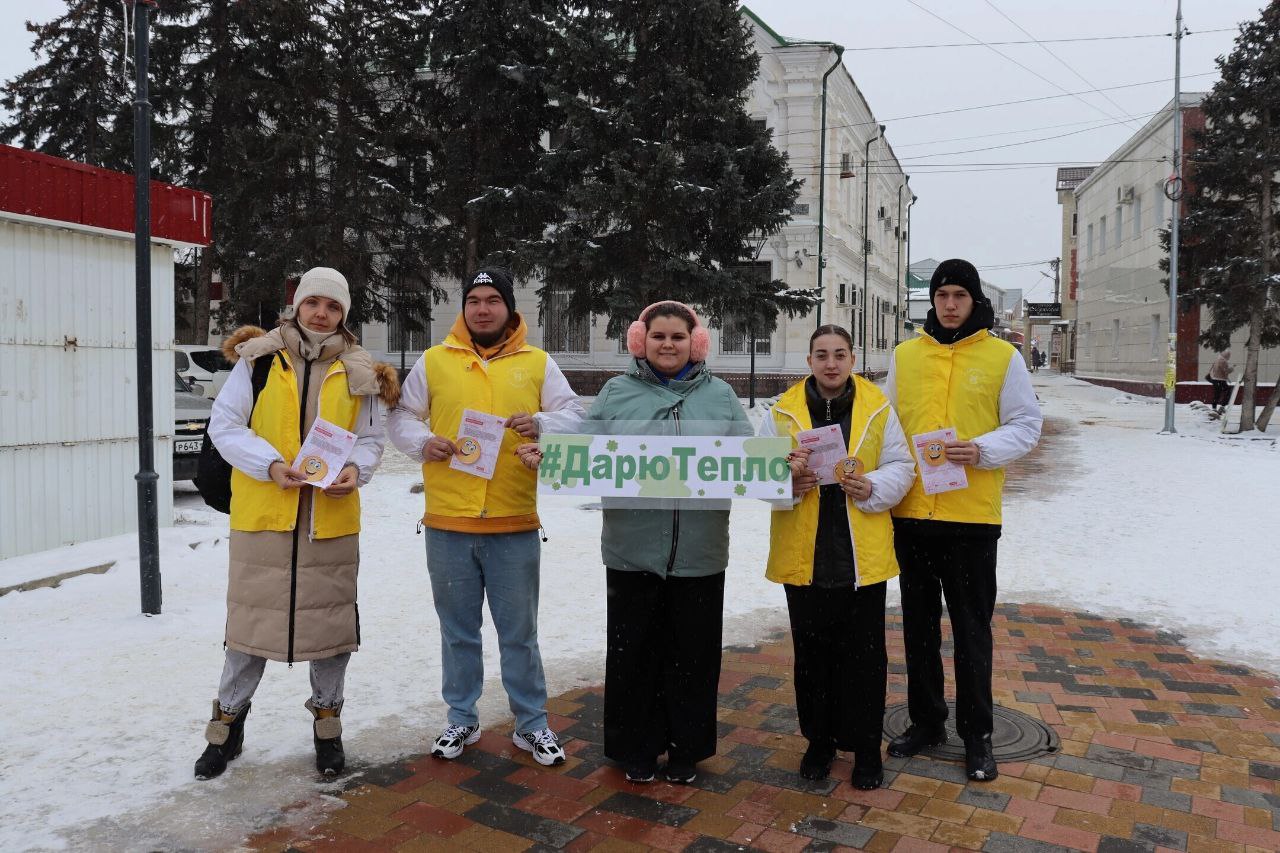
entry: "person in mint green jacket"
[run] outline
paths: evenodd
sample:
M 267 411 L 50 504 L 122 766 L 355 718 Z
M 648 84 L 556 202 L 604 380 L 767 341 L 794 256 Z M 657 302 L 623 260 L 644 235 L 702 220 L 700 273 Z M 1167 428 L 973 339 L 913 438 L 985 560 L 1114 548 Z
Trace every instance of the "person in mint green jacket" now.
M 668 757 L 662 773 L 671 782 L 688 783 L 696 779 L 696 763 L 715 754 L 717 689 L 720 670 L 724 575 L 728 562 L 728 502 L 716 509 L 681 509 L 678 502 L 655 509 L 605 500 L 601 551 L 607 572 L 607 644 L 604 721 L 604 754 L 622 765 L 629 781 L 642 783 L 654 780 L 662 753 Z M 649 305 L 628 330 L 627 346 L 635 361 L 626 374 L 607 381 L 589 412 L 585 429 L 594 433 L 645 434 L 751 435 L 751 426 L 734 391 L 705 367 L 710 337 L 691 308 L 674 300 Z

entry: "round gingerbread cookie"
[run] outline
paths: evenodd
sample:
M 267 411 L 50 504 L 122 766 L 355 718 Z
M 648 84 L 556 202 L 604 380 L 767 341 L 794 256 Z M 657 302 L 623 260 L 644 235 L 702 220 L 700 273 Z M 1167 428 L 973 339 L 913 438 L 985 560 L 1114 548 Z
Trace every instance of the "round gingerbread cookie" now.
M 306 476 L 307 482 L 319 482 L 323 480 L 327 474 L 328 467 L 326 462 L 322 458 L 315 456 L 307 456 L 302 461 L 300 467 Z
M 482 448 L 479 442 L 475 439 L 471 437 L 467 437 L 458 443 L 458 457 L 461 462 L 469 464 L 478 461 L 482 452 Z
M 865 470 L 865 466 L 861 459 L 854 457 L 847 457 L 836 464 L 834 471 L 834 475 L 838 483 L 842 483 L 847 479 L 854 476 L 861 476 Z

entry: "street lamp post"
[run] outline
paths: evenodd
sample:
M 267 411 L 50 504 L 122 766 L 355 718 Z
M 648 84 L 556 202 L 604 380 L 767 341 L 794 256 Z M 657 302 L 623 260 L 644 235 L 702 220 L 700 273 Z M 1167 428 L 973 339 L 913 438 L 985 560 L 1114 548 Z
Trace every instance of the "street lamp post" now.
M 835 61 L 822 76 L 819 165 L 818 174 L 818 230 L 817 287 L 819 300 L 816 317 L 816 326 L 822 326 L 822 307 L 825 300 L 825 292 L 823 288 L 823 274 L 825 266 L 825 258 L 823 250 L 824 242 L 825 186 L 825 160 L 827 129 L 827 104 L 828 78 L 841 64 L 844 47 L 834 44 L 829 45 L 836 55 Z
M 897 234 L 897 257 L 895 277 L 895 310 L 894 343 L 895 349 L 900 341 L 902 302 L 902 291 L 903 285 L 901 263 L 903 245 L 903 236 L 899 230 Z M 897 227 L 901 230 L 902 220 L 902 191 L 908 188 L 910 177 L 905 175 L 904 182 L 899 189 L 898 196 Z
M 864 171 L 866 179 L 864 186 L 863 248 L 864 263 L 864 277 L 860 309 L 862 321 L 861 332 L 863 348 L 862 371 L 865 376 L 869 370 L 867 328 L 869 317 L 867 308 L 869 269 L 870 238 L 869 219 L 869 191 L 871 174 L 869 166 L 869 150 L 873 142 L 882 137 L 886 129 L 882 123 L 878 128 L 878 132 L 867 140 L 864 149 Z
M 1170 230 L 1169 272 L 1169 298 L 1168 349 L 1166 359 L 1165 390 L 1166 391 L 1164 433 L 1176 433 L 1175 423 L 1177 371 L 1178 292 L 1180 217 L 1180 206 L 1182 179 L 1182 126 L 1180 78 L 1181 41 L 1183 36 L 1182 2 L 1178 0 L 1175 33 L 1175 63 L 1173 113 L 1173 175 L 1170 180 L 1173 192 L 1166 191 L 1172 202 L 1172 214 Z
M 918 196 L 913 193 L 907 207 L 907 225 L 906 244 L 907 266 L 907 276 L 910 277 L 911 257 L 911 247 L 912 229 L 911 218 L 913 206 L 918 200 Z M 909 313 L 909 297 L 906 311 Z M 908 289 L 908 298 L 909 296 L 909 287 Z
M 139 469 L 136 475 L 139 543 L 141 608 L 144 615 L 157 615 L 161 612 L 162 594 L 159 558 L 158 512 L 158 475 L 155 470 L 154 443 L 150 231 L 150 130 L 151 110 L 148 81 L 149 41 L 149 12 L 154 0 L 135 0 L 133 4 L 135 52 L 134 147 L 135 195 L 135 294 L 138 415 Z

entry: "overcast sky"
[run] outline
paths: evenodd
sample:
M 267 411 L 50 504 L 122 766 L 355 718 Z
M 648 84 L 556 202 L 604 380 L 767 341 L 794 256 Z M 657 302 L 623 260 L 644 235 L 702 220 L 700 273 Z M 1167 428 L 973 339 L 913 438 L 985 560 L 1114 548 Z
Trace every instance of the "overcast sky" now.
M 879 118 L 920 199 L 913 212 L 912 258 L 962 256 L 986 268 L 1048 259 L 1060 254 L 1060 213 L 1054 190 L 1055 165 L 1078 161 L 1097 162 L 1104 159 L 1171 98 L 1174 51 L 1172 38 L 1129 38 L 1047 44 L 1057 59 L 1037 44 L 997 46 L 1009 59 L 984 46 L 901 49 L 905 45 L 1024 41 L 1030 36 L 1043 40 L 1145 35 L 1172 32 L 1177 0 L 1076 0 L 1069 4 L 1027 0 L 751 0 L 746 5 L 782 36 L 836 41 L 846 47 L 845 62 Z M 1185 24 L 1194 34 L 1183 40 L 1183 91 L 1208 90 L 1216 77 L 1214 59 L 1230 50 L 1238 22 L 1256 17 L 1263 0 L 1183 0 Z M 67 7 L 62 0 L 0 1 L 0 78 L 8 80 L 33 64 L 24 19 L 49 20 Z M 984 272 L 984 277 L 1006 288 L 1023 287 L 1034 301 L 1050 299 L 1051 283 L 1033 266 Z M 1009 106 L 918 118 L 907 116 L 1153 81 L 1157 84 Z M 924 163 L 973 164 L 947 175 Z M 1045 138 L 1057 138 L 982 151 L 968 150 Z

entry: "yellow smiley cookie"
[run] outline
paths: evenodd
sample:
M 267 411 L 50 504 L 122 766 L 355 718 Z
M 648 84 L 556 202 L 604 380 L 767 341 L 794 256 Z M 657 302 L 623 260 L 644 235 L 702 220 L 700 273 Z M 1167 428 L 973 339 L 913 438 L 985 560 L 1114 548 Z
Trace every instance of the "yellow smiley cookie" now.
M 323 480 L 327 473 L 328 467 L 326 462 L 322 458 L 314 456 L 308 456 L 302 460 L 301 469 L 306 476 L 307 482 L 318 482 Z
M 923 457 L 925 462 L 932 466 L 941 466 L 945 461 L 945 445 L 940 441 L 929 441 L 923 448 Z
M 848 478 L 862 475 L 865 469 L 864 463 L 859 459 L 855 457 L 849 457 L 837 463 L 834 470 L 834 475 L 838 483 L 843 483 Z
M 461 440 L 458 445 L 458 457 L 461 462 L 469 464 L 476 462 L 480 457 L 482 452 L 482 448 L 479 442 L 470 436 Z

